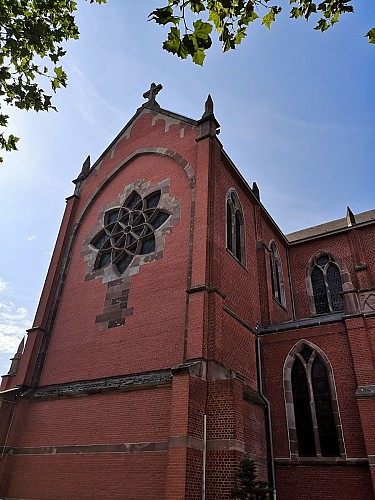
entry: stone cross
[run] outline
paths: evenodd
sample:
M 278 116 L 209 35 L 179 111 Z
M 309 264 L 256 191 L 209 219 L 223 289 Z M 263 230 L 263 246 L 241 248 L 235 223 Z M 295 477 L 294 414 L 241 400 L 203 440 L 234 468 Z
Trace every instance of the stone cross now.
M 161 84 L 156 85 L 155 83 L 152 83 L 149 90 L 143 94 L 143 97 L 148 100 L 147 104 L 156 105 L 154 104 L 158 105 L 156 102 L 156 96 L 162 89 L 163 88 Z

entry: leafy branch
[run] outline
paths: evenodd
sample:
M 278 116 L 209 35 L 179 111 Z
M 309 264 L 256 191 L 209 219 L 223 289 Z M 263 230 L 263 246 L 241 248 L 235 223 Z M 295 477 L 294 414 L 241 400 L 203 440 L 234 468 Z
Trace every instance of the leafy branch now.
M 269 31 L 277 16 L 281 13 L 282 7 L 275 5 L 270 5 L 270 0 L 168 0 L 168 5 L 150 12 L 149 19 L 163 26 L 169 25 L 170 29 L 166 40 L 163 45 L 164 49 L 185 60 L 190 55 L 196 64 L 203 65 L 206 50 L 212 45 L 211 32 L 216 30 L 224 52 L 236 48 L 246 36 L 249 25 L 258 19 Z M 317 3 L 312 0 L 290 0 L 291 7 L 290 17 L 295 19 L 302 18 L 309 20 L 311 15 L 319 16 L 315 29 L 324 32 L 339 21 L 340 15 L 353 12 L 352 0 L 327 0 Z M 365 35 L 370 43 L 375 44 L 375 28 L 371 28 Z M 187 16 L 191 14 L 201 16 L 203 12 L 203 16 L 189 26 Z
M 75 21 L 74 14 L 77 9 L 77 2 L 70 0 L 3 0 L 0 5 L 0 128 L 8 125 L 9 115 L 4 114 L 1 109 L 1 105 L 5 103 L 23 110 L 45 111 L 57 109 L 51 103 L 52 96 L 44 90 L 43 82 L 48 82 L 50 87 L 53 92 L 67 84 L 67 76 L 59 62 L 66 52 L 63 46 L 64 42 L 71 39 L 78 39 L 79 31 Z M 6 151 L 16 150 L 19 138 L 11 134 L 7 136 L 1 131 L 0 136 L 0 148 Z M 106 0 L 88 0 L 92 3 L 106 3 Z M 0 157 L 0 163 L 4 159 Z

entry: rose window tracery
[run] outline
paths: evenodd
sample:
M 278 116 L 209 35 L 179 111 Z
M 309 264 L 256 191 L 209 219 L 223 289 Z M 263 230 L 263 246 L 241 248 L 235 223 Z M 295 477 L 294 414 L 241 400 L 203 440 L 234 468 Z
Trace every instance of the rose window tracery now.
M 156 246 L 155 237 L 155 231 L 166 222 L 170 216 L 168 212 L 158 207 L 161 195 L 161 190 L 155 191 L 143 198 L 134 190 L 127 198 L 121 207 L 113 208 L 104 213 L 104 226 L 93 238 L 90 243 L 98 252 L 93 269 L 101 269 L 111 265 L 120 276 L 129 266 L 136 255 L 146 255 L 154 252 Z

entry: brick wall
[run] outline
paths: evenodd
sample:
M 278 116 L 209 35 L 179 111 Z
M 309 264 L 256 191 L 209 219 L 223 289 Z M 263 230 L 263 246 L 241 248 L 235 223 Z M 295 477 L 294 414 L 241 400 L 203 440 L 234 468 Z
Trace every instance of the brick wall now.
M 302 466 L 298 467 L 276 467 L 276 474 L 277 496 L 282 499 L 301 500 L 336 500 L 341 498 L 347 500 L 373 500 L 373 494 L 369 470 L 367 467 L 323 467 L 325 466 L 313 467 Z

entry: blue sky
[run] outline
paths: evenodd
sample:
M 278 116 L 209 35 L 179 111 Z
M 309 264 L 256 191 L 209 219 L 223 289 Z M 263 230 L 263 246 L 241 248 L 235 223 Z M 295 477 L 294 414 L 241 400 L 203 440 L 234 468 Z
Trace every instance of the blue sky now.
M 129 15 L 129 2 L 108 0 L 108 5 L 97 6 L 80 1 L 77 19 L 81 34 L 80 40 L 67 44 L 68 54 L 62 63 L 69 76 L 68 88 L 58 92 L 53 100 L 59 112 L 41 113 L 10 111 L 11 132 L 21 137 L 18 152 L 7 154 L 0 168 L 0 224 L 2 236 L 0 267 L 0 373 L 7 373 L 9 361 L 26 329 L 31 327 L 67 197 L 73 193 L 72 179 L 77 176 L 88 153 L 93 163 L 144 101 L 142 95 L 153 81 L 164 85 L 158 101 L 162 107 L 196 119 L 200 118 L 208 92 L 214 99 L 216 116 L 221 125 L 220 139 L 226 151 L 249 183 L 257 181 L 263 203 L 285 233 L 344 216 L 348 204 L 355 213 L 375 208 L 375 122 L 375 46 L 369 45 L 363 35 L 375 24 L 375 2 L 371 0 L 354 1 L 355 14 L 344 17 L 334 28 L 323 35 L 313 30 L 314 22 L 289 20 L 286 11 L 269 31 L 260 26 L 252 26 L 247 37 L 238 50 L 222 55 L 218 41 L 209 52 L 203 68 L 164 52 L 161 47 L 167 31 L 146 20 L 152 8 L 164 5 L 162 1 L 136 2 Z M 287 9 L 289 2 L 282 0 L 281 4 Z

